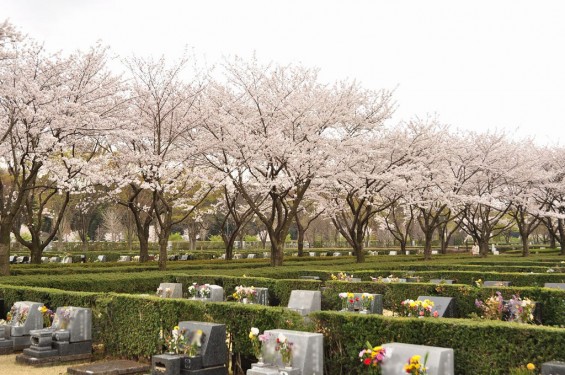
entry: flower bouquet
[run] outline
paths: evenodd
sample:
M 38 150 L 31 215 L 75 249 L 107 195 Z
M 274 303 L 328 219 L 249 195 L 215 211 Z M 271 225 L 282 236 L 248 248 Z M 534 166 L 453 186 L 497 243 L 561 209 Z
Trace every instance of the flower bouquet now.
M 400 316 L 404 316 L 425 317 L 438 317 L 439 315 L 437 311 L 432 312 L 434 306 L 434 302 L 427 299 L 423 301 L 407 299 L 401 302 Z
M 427 369 L 426 365 L 429 353 L 426 353 L 423 364 L 421 361 L 421 355 L 415 355 L 411 357 L 406 365 L 404 365 L 404 370 L 407 374 L 414 375 L 428 375 Z
M 42 306 L 37 309 L 40 311 L 43 317 L 44 327 L 46 328 L 51 327 L 54 316 L 55 315 L 53 311 L 49 309 L 45 306 Z
M 365 311 L 370 309 L 374 299 L 374 296 L 371 294 L 367 293 L 363 293 L 361 297 L 362 305 L 363 310 Z
M 186 335 L 186 330 L 178 328 L 180 326 L 175 326 L 172 330 L 170 334 L 167 335 L 164 339 L 164 344 L 168 353 L 180 354 L 185 352 L 187 344 Z
M 158 287 L 156 291 L 156 295 L 160 297 L 169 298 L 170 298 L 172 294 L 172 290 L 169 288 L 167 288 L 163 289 L 162 287 Z
M 252 327 L 249 334 L 249 338 L 251 341 L 252 346 L 254 355 L 258 360 L 258 365 L 263 365 L 262 348 L 263 344 L 269 340 L 270 335 L 266 334 L 260 334 L 259 328 Z
M 361 350 L 359 354 L 360 361 L 362 362 L 363 366 L 367 369 L 367 373 L 373 375 L 381 375 L 381 366 L 387 355 L 386 349 L 380 346 L 373 347 L 369 342 L 366 342 L 365 349 Z
M 235 288 L 235 292 L 231 295 L 236 301 L 246 303 L 252 303 L 256 300 L 257 296 L 257 292 L 255 288 L 253 286 L 249 287 L 245 287 L 241 285 Z
M 205 284 L 199 287 L 199 294 L 201 298 L 210 298 L 211 293 L 211 289 L 209 284 Z
M 506 306 L 508 313 L 508 321 L 511 321 L 519 323 L 532 323 L 534 320 L 533 312 L 535 308 L 535 303 L 528 298 L 521 299 L 518 295 L 513 295 L 512 299 L 509 300 Z
M 275 350 L 280 353 L 282 362 L 284 366 L 289 368 L 292 367 L 292 349 L 293 343 L 288 341 L 288 338 L 281 333 L 279 333 L 278 337 L 277 335 Z
M 196 298 L 199 293 L 198 283 L 192 283 L 192 285 L 188 287 L 188 293 L 192 299 L 196 299 Z

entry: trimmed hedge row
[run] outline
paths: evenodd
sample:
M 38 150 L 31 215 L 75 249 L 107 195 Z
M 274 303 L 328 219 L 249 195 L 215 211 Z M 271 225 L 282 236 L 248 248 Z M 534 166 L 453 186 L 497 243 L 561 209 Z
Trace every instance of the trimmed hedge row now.
M 541 363 L 552 360 L 565 360 L 565 353 L 562 349 L 565 344 L 565 333 L 563 329 L 504 322 L 449 319 L 385 317 L 377 315 L 365 315 L 349 313 L 326 312 L 322 311 L 310 314 L 315 323 L 318 331 L 323 333 L 325 353 L 324 358 L 325 374 L 331 375 L 344 374 L 359 374 L 365 371 L 361 366 L 358 355 L 367 340 L 374 345 L 391 342 L 397 342 L 453 348 L 455 355 L 455 373 L 469 375 L 505 375 L 509 373 L 509 369 L 532 362 L 539 368 Z
M 339 281 L 328 281 L 323 291 L 322 310 L 339 310 L 341 305 L 338 293 L 343 292 L 362 292 L 382 294 L 385 308 L 394 311 L 398 311 L 401 301 L 409 298 L 414 299 L 421 295 L 451 297 L 455 298 L 457 317 L 468 317 L 473 313 L 480 313 L 475 304 L 475 299 L 486 300 L 500 290 L 505 299 L 509 299 L 515 294 L 531 299 L 542 304 L 542 320 L 544 325 L 560 326 L 565 327 L 565 290 L 533 287 L 491 287 L 478 288 L 467 285 L 447 284 L 435 285 L 427 283 L 378 283 L 372 282 L 350 283 Z
M 314 331 L 324 334 L 325 374 L 355 374 L 364 372 L 357 356 L 367 340 L 376 345 L 382 343 L 394 341 L 424 345 L 451 347 L 455 352 L 456 374 L 481 375 L 500 375 L 509 373 L 509 369 L 531 362 L 539 366 L 543 362 L 551 360 L 565 360 L 565 353 L 561 350 L 565 345 L 565 329 L 526 325 L 504 322 L 476 321 L 465 319 L 420 319 L 319 311 L 311 315 L 314 325 L 306 326 L 302 318 L 295 312 L 281 308 L 231 303 L 209 303 L 180 299 L 165 299 L 117 294 L 72 292 L 50 289 L 0 285 L 0 292 L 9 307 L 16 300 L 32 300 L 44 302 L 50 307 L 69 305 L 89 307 L 93 309 L 93 338 L 99 355 L 132 358 L 146 360 L 152 355 L 163 350 L 158 336 L 161 330 L 169 330 L 180 321 L 189 320 L 218 322 L 226 324 L 231 352 L 247 357 L 252 353 L 248 337 L 249 327 L 256 326 L 261 330 L 277 328 Z

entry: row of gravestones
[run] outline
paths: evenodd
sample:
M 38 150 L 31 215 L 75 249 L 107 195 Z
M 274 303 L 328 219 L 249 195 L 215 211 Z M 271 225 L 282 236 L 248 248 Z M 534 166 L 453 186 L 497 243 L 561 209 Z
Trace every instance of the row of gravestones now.
M 183 298 L 182 283 L 161 283 L 158 288 L 158 296 L 162 298 Z M 209 302 L 223 302 L 225 299 L 225 293 L 223 287 L 216 285 L 206 285 L 210 292 L 209 297 L 199 297 L 195 296 L 191 299 Z M 255 291 L 257 295 L 255 299 L 255 303 L 265 305 L 269 305 L 269 299 L 268 288 L 254 287 Z M 196 287 L 198 291 L 205 286 L 203 284 Z
M 67 306 L 57 308 L 51 326 L 44 328 L 44 316 L 42 311 L 43 303 L 28 301 L 17 301 L 10 310 L 11 319 L 0 326 L 0 354 L 9 354 L 15 351 L 24 351 L 16 357 L 16 362 L 34 365 L 90 359 L 92 354 L 92 313 L 90 308 Z

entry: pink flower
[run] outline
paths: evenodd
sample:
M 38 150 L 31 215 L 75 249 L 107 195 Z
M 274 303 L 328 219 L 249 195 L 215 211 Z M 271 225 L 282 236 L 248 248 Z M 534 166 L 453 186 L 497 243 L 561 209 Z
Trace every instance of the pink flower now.
M 438 311 L 434 311 L 433 316 L 437 318 L 439 315 Z

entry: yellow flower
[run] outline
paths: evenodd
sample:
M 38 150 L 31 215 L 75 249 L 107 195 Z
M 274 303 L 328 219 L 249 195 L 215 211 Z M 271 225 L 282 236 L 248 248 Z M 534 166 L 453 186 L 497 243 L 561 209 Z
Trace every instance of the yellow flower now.
M 173 329 L 173 330 L 177 330 L 178 331 L 179 330 L 179 326 L 175 326 Z
M 410 307 L 413 308 L 417 305 L 416 304 L 414 301 L 411 301 L 409 304 Z
M 532 371 L 535 370 L 536 367 L 535 366 L 533 363 L 528 363 L 526 366 L 527 369 Z
M 354 298 L 354 293 L 348 292 L 347 295 L 348 298 Z
M 255 336 L 254 336 L 252 332 L 250 332 L 249 335 L 249 339 L 253 340 Z

